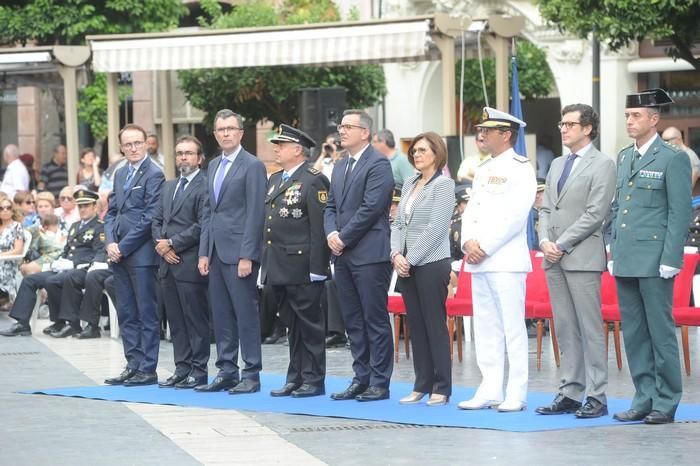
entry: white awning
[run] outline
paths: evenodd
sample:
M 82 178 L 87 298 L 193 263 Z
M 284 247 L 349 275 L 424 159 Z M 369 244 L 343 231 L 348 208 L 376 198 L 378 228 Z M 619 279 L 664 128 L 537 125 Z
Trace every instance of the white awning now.
M 412 20 L 394 21 L 380 21 L 373 23 L 334 23 L 306 26 L 241 30 L 181 32 L 169 34 L 136 34 L 128 36 L 93 36 L 87 37 L 93 52 L 92 63 L 95 71 L 106 72 L 119 72 L 157 70 L 170 70 L 289 65 L 334 65 L 422 60 L 427 59 L 430 42 L 431 22 L 429 18 L 420 17 Z
M 681 59 L 674 60 L 673 58 L 667 57 L 661 58 L 649 58 L 632 60 L 628 64 L 627 68 L 630 73 L 668 72 L 669 71 L 683 71 L 694 70 L 693 66 L 685 60 Z

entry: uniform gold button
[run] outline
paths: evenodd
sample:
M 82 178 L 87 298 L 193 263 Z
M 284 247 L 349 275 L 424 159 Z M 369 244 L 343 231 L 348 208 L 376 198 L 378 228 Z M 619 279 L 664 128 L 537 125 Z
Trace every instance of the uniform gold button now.
M 633 182 L 631 180 L 628 184 L 628 186 L 633 186 Z
M 621 223 L 621 228 L 625 228 L 626 226 L 627 225 L 623 223 L 622 225 Z
M 629 196 L 628 194 L 625 198 L 625 200 L 629 201 L 631 198 L 630 194 Z
M 302 254 L 302 251 L 300 250 L 299 249 L 298 254 Z
M 273 204 L 270 206 L 273 208 L 275 208 L 275 205 Z
M 75 250 L 77 248 L 75 246 L 71 246 L 71 250 Z
M 269 228 L 268 227 L 267 232 L 271 232 L 271 229 Z
M 657 239 L 657 235 L 653 235 L 653 239 L 656 240 Z
M 628 212 L 628 211 L 626 208 L 624 211 L 623 209 L 623 214 L 627 214 Z
M 267 244 L 271 244 L 271 241 L 269 240 L 268 239 Z
M 272 216 L 268 216 L 268 219 L 271 220 L 272 218 Z
M 647 185 L 647 189 L 651 189 L 651 185 Z

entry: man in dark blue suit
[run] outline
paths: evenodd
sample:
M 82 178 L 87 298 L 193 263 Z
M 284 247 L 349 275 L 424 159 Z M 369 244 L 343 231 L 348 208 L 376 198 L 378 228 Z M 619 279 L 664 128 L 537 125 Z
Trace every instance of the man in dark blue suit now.
M 153 247 L 151 229 L 153 216 L 156 212 L 164 179 L 163 171 L 147 157 L 145 148 L 146 132 L 139 125 L 127 124 L 119 133 L 120 145 L 128 163 L 117 171 L 114 178 L 114 191 L 110 194 L 108 211 L 105 218 L 106 247 L 108 259 L 113 265 L 114 280 L 117 299 L 117 313 L 127 365 L 125 370 L 118 376 L 106 379 L 105 383 L 113 385 L 148 385 L 157 383 L 156 369 L 158 358 L 160 331 L 160 322 L 157 310 L 155 287 L 158 257 Z
M 204 157 L 201 142 L 193 136 L 181 136 L 175 146 L 176 161 L 179 177 L 164 184 L 158 209 L 153 220 L 152 235 L 156 243 L 155 250 L 162 257 L 159 272 L 160 284 L 173 345 L 175 371 L 173 375 L 158 385 L 161 387 L 190 388 L 207 384 L 207 369 L 210 353 L 209 318 L 207 294 L 207 279 L 200 274 L 198 268 L 198 255 L 201 226 L 205 212 L 208 193 L 206 175 L 199 169 Z
M 389 160 L 370 146 L 372 121 L 366 113 L 358 110 L 346 110 L 338 128 L 342 147 L 348 151 L 348 157 L 335 164 L 327 206 L 324 213 L 324 225 L 328 243 L 335 260 L 335 279 L 343 317 L 349 338 L 355 376 L 351 384 L 345 391 L 330 395 L 335 400 L 374 401 L 389 398 L 389 385 L 393 367 L 392 354 L 392 335 L 387 309 L 387 297 L 391 272 L 389 212 L 394 184 L 392 171 Z
M 260 390 L 259 373 L 262 368 L 260 337 L 260 328 L 256 282 L 261 258 L 261 246 L 263 233 L 266 187 L 266 169 L 262 162 L 242 148 L 243 125 L 241 116 L 228 109 L 219 110 L 215 118 L 215 136 L 222 150 L 222 154 L 211 161 L 208 168 L 208 186 L 207 207 L 202 226 L 199 249 L 199 269 L 201 274 L 209 277 L 209 293 L 217 350 L 217 366 L 219 373 L 212 383 L 196 387 L 197 391 L 220 391 L 228 388 L 230 394 L 254 393 Z M 239 345 L 245 366 L 239 375 L 238 357 Z

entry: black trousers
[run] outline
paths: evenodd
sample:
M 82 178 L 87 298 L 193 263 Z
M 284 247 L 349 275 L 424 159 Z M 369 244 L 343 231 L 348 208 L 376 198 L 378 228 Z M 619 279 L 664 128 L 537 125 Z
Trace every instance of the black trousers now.
M 279 310 L 277 297 L 272 285 L 264 285 L 260 292 L 260 317 L 261 339 L 264 339 L 272 335 L 276 332 L 280 335 L 283 334 L 286 324 L 282 322 L 278 313 Z
M 339 302 L 336 284 L 334 280 L 329 280 L 324 283 L 324 291 L 325 299 L 322 298 L 322 307 L 326 315 L 327 329 L 327 334 L 337 334 L 345 336 L 345 327 Z
M 452 387 L 451 376 L 451 364 L 446 323 L 446 310 L 445 303 L 450 272 L 450 258 L 419 266 L 411 267 L 409 277 L 399 279 L 402 285 L 402 295 L 406 307 L 411 339 L 415 376 L 414 391 L 424 393 L 432 393 L 450 396 Z
M 111 269 L 101 269 L 92 271 L 86 274 L 84 285 L 85 289 L 84 297 L 80 306 L 80 319 L 92 325 L 97 326 L 99 322 L 103 291 L 106 289 L 116 307 L 116 299 L 115 295 L 113 274 Z
M 189 375 L 196 378 L 202 378 L 208 374 L 207 367 L 210 355 L 209 330 L 209 317 L 207 291 L 207 283 L 193 283 L 176 280 L 172 273 L 168 271 L 165 276 L 160 278 L 160 284 L 172 340 L 175 366 L 175 374 L 180 375 Z
M 45 287 L 47 293 L 49 309 L 56 309 L 58 320 L 66 321 L 74 325 L 79 325 L 80 316 L 79 311 L 83 297 L 83 289 L 85 285 L 85 277 L 87 273 L 87 268 L 64 271 L 57 276 L 62 278 L 62 280 L 47 280 Z
M 9 315 L 21 323 L 28 325 L 33 310 L 36 303 L 36 294 L 37 290 L 44 288 L 50 283 L 62 283 L 64 272 L 58 272 L 47 271 L 29 275 L 23 278 L 11 311 Z M 59 302 L 49 303 L 50 320 L 54 322 L 58 321 L 58 316 L 60 303 L 60 299 Z
M 304 383 L 320 387 L 324 386 L 326 366 L 325 341 L 325 316 L 320 305 L 321 296 L 323 289 L 323 282 L 314 282 L 309 284 L 295 285 L 274 286 L 274 291 L 277 297 L 280 309 L 289 325 L 289 348 L 290 360 L 286 379 L 287 383 Z

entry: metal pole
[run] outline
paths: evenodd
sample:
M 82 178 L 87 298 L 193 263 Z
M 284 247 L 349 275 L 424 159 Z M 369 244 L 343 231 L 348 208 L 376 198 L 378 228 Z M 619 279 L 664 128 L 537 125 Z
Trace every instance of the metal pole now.
M 600 44 L 594 32 L 592 43 L 592 106 L 595 112 L 600 116 Z M 594 143 L 595 147 L 599 149 L 600 147 L 600 132 Z M 599 124 L 601 132 L 603 127 L 603 126 Z

